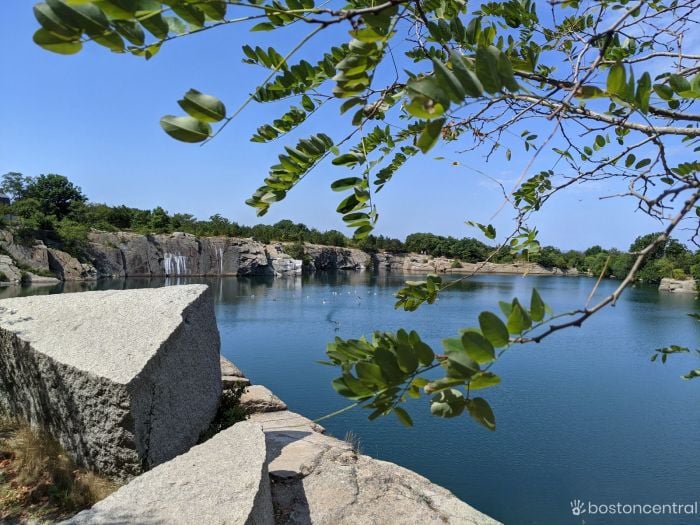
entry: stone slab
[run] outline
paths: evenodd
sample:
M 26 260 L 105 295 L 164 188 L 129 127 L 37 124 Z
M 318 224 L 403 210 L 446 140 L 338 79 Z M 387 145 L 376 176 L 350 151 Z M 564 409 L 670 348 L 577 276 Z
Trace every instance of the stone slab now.
M 220 356 L 220 363 L 222 376 L 246 377 L 245 376 L 242 371 L 232 362 L 223 356 Z
M 287 409 L 287 405 L 267 388 L 261 385 L 253 385 L 247 387 L 241 396 L 239 402 L 240 406 L 249 414 L 255 413 L 268 412 L 283 411 Z
M 150 289 L 78 293 L 17 298 L 0 301 L 0 409 L 23 418 L 49 431 L 79 463 L 111 476 L 128 478 L 188 450 L 208 426 L 216 412 L 221 392 L 219 353 L 220 344 L 212 297 L 205 285 L 193 285 Z
M 266 436 L 268 466 L 276 523 L 282 525 L 386 525 L 414 525 L 418 523 L 433 525 L 498 525 L 496 521 L 465 503 L 446 490 L 416 473 L 394 464 L 374 459 L 360 453 L 349 443 L 316 432 L 311 421 L 290 412 L 278 412 L 270 414 L 256 414 L 250 419 L 261 424 Z
M 140 476 L 91 508 L 62 523 L 61 525 L 135 524 L 146 525 L 189 525 L 200 524 L 223 525 L 271 525 L 273 521 L 269 482 L 265 461 L 266 457 L 265 440 L 260 424 L 243 422 L 230 427 L 203 444 L 194 447 L 188 452 Z

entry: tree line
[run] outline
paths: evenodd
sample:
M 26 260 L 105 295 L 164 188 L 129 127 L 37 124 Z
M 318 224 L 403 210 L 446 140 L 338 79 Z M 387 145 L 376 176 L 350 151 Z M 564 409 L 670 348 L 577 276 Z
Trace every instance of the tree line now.
M 582 272 L 609 277 L 625 276 L 633 263 L 634 255 L 650 243 L 659 233 L 652 233 L 638 237 L 630 246 L 627 252 L 616 249 L 605 249 L 597 245 L 582 251 L 574 250 L 563 251 L 553 246 L 544 246 L 535 252 L 515 254 L 505 248 L 494 255 L 495 247 L 474 238 L 458 238 L 427 233 L 412 233 L 402 240 L 381 235 L 371 235 L 359 240 L 352 239 L 335 229 L 324 231 L 285 219 L 273 224 L 242 225 L 219 214 L 212 215 L 208 220 L 201 220 L 188 213 L 169 213 L 160 206 L 146 210 L 121 205 L 115 206 L 90 202 L 82 190 L 63 175 L 49 174 L 32 177 L 13 172 L 3 175 L 0 188 L 12 201 L 4 206 L 4 227 L 10 227 L 18 238 L 26 240 L 38 238 L 50 243 L 56 243 L 78 257 L 83 257 L 88 233 L 91 229 L 106 231 L 130 231 L 142 234 L 184 232 L 199 236 L 225 236 L 251 238 L 264 243 L 276 241 L 299 243 L 303 242 L 340 247 L 354 247 L 368 252 L 387 251 L 397 253 L 414 252 L 433 257 L 445 257 L 468 263 L 480 262 L 489 259 L 502 264 L 525 259 L 548 268 L 576 269 Z M 640 281 L 657 282 L 664 277 L 700 279 L 700 251 L 693 252 L 676 239 L 670 239 L 650 253 L 639 274 Z

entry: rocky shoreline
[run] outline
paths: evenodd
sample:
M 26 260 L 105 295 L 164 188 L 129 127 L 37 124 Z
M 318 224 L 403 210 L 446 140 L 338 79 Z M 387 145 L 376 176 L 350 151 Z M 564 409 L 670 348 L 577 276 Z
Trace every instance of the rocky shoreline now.
M 206 285 L 186 285 L 160 288 L 50 295 L 0 300 L 0 413 L 17 417 L 49 433 L 75 462 L 126 483 L 120 489 L 88 509 L 59 524 L 82 525 L 116 523 L 189 525 L 196 523 L 216 523 L 224 525 L 355 525 L 361 523 L 483 525 L 498 525 L 497 521 L 473 508 L 446 489 L 405 468 L 361 454 L 353 440 L 343 441 L 326 434 L 322 426 L 288 409 L 287 405 L 264 386 L 252 384 L 239 368 L 221 356 L 212 293 Z M 220 413 L 225 415 L 226 425 L 217 423 Z M 239 410 L 235 417 L 227 415 L 234 408 Z
M 4 284 L 29 283 L 56 283 L 60 281 L 87 281 L 107 278 L 209 276 L 286 276 L 319 271 L 351 270 L 360 271 L 367 270 L 427 273 L 491 273 L 545 275 L 578 275 L 578 271 L 545 268 L 537 264 L 520 262 L 507 264 L 487 263 L 463 263 L 444 257 L 434 257 L 413 253 L 367 252 L 354 248 L 304 244 L 304 260 L 296 259 L 288 254 L 290 243 L 278 243 L 264 244 L 249 238 L 219 237 L 197 237 L 186 233 L 158 234 L 140 234 L 129 232 L 106 232 L 94 231 L 89 233 L 85 259 L 81 261 L 63 250 L 36 241 L 30 246 L 18 241 L 9 231 L 0 231 L 0 248 L 6 255 L 0 255 L 0 272 L 5 275 Z

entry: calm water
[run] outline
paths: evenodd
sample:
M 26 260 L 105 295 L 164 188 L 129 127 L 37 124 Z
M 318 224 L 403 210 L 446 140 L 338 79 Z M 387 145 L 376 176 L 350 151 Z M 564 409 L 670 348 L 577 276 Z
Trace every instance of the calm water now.
M 498 428 L 494 434 L 478 426 L 468 416 L 445 421 L 430 416 L 424 399 L 408 406 L 416 425 L 412 429 L 403 428 L 393 416 L 368 423 L 365 413 L 355 409 L 322 423 L 331 433 L 341 438 L 350 430 L 360 437 L 363 453 L 408 467 L 443 485 L 476 508 L 508 524 L 699 523 L 700 516 L 586 516 L 585 522 L 571 515 L 570 501 L 576 498 L 598 504 L 633 503 L 685 503 L 700 501 L 700 380 L 682 381 L 679 376 L 699 363 L 686 356 L 670 360 L 665 366 L 648 361 L 654 348 L 672 343 L 698 348 L 700 324 L 684 314 L 700 310 L 700 302 L 692 296 L 660 294 L 652 287 L 637 287 L 629 290 L 616 306 L 591 319 L 584 327 L 557 333 L 540 344 L 513 349 L 496 365 L 503 384 L 484 392 L 495 411 Z M 267 385 L 295 410 L 315 419 L 349 404 L 328 385 L 335 371 L 314 362 L 325 357 L 324 345 L 336 335 L 354 338 L 377 329 L 415 328 L 437 350 L 440 340 L 475 322 L 477 314 L 517 295 L 526 300 L 533 285 L 557 313 L 583 305 L 594 282 L 586 278 L 480 276 L 444 295 L 437 304 L 409 313 L 393 310 L 393 293 L 405 280 L 400 274 L 339 273 L 292 279 L 245 278 L 191 279 L 186 282 L 206 282 L 213 287 L 223 352 L 255 382 Z M 92 288 L 145 287 L 177 282 L 132 280 L 99 283 Z M 57 293 L 59 288 L 33 288 L 22 293 Z M 612 289 L 616 282 L 604 282 L 598 295 Z M 85 287 L 76 286 L 62 291 L 79 291 Z M 6 288 L 0 298 L 14 293 Z

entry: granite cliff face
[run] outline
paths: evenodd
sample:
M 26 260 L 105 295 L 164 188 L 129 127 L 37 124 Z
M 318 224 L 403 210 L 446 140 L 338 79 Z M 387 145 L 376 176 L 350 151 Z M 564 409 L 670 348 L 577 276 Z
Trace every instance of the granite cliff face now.
M 662 278 L 659 287 L 659 291 L 678 293 L 697 293 L 700 291 L 695 280 L 690 279 L 686 280 L 678 280 L 667 278 Z
M 87 261 L 80 261 L 65 252 L 37 241 L 30 247 L 17 242 L 9 232 L 0 231 L 0 246 L 21 267 L 51 272 L 64 281 L 81 281 L 105 278 L 144 277 L 295 275 L 305 272 L 343 270 L 371 270 L 424 273 L 496 273 L 547 275 L 577 275 L 575 270 L 548 269 L 533 263 L 496 264 L 492 263 L 461 263 L 461 267 L 453 268 L 454 260 L 443 257 L 432 257 L 415 253 L 397 254 L 382 252 L 370 254 L 358 249 L 305 243 L 305 262 L 295 259 L 286 253 L 283 243 L 264 244 L 249 238 L 215 237 L 196 237 L 191 234 L 177 232 L 170 234 L 140 234 L 129 232 L 107 232 L 93 231 L 88 234 Z
M 459 267 L 453 267 L 454 259 L 443 257 L 434 257 L 414 253 L 396 254 L 381 252 L 375 255 L 376 268 L 381 270 L 405 272 L 430 273 L 455 273 L 459 274 L 478 273 L 520 274 L 541 275 L 579 275 L 578 270 L 574 269 L 563 270 L 559 268 L 546 268 L 535 263 L 522 262 L 504 263 L 460 263 Z

